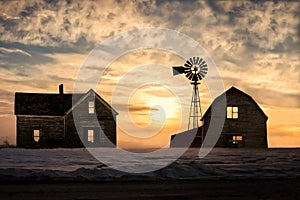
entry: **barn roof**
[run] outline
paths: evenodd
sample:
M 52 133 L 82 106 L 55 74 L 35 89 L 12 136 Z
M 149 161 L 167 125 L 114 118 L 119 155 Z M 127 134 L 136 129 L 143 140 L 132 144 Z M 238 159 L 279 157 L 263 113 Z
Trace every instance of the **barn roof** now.
M 229 94 L 233 94 L 236 93 L 240 95 L 246 96 L 249 100 L 250 101 L 252 101 L 257 108 L 258 112 L 259 112 L 264 116 L 265 116 L 266 120 L 268 118 L 267 116 L 256 102 L 251 96 L 240 90 L 233 86 L 231 88 L 226 91 L 216 98 L 213 102 L 209 107 L 203 116 L 204 118 L 207 114 L 207 113 L 211 112 L 211 105 L 218 102 L 218 100 L 222 95 L 226 94 L 226 98 Z
M 95 93 L 97 98 L 100 98 L 103 104 L 111 109 L 116 113 L 116 111 L 112 109 L 110 105 L 95 92 L 91 90 L 86 93 L 73 94 L 69 93 L 64 93 L 62 102 L 60 94 L 46 93 L 27 93 L 15 92 L 15 115 L 31 115 L 54 116 L 64 116 L 66 112 L 70 111 L 72 108 L 72 98 L 74 98 L 75 102 L 78 102 L 84 98 L 87 94 L 91 92 L 91 91 Z

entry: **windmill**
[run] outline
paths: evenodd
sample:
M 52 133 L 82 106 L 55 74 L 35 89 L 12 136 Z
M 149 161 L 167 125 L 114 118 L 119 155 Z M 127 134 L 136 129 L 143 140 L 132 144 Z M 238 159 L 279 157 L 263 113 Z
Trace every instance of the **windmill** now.
M 202 118 L 201 104 L 199 95 L 198 86 L 207 73 L 208 69 L 206 61 L 202 58 L 197 57 L 194 57 L 190 58 L 185 62 L 184 66 L 173 66 L 173 75 L 185 74 L 186 77 L 190 80 L 191 80 L 191 84 L 193 85 L 193 91 L 191 103 L 190 108 L 189 118 L 188 129 L 192 129 L 197 128 L 199 127 L 199 123 Z M 203 125 L 201 120 L 201 126 Z

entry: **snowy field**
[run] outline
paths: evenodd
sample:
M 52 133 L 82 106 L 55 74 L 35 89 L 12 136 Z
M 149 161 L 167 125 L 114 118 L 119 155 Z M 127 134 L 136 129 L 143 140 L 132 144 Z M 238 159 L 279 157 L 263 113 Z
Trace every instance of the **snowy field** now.
M 200 159 L 198 156 L 198 149 L 189 149 L 184 155 L 168 166 L 152 172 L 136 174 L 122 172 L 111 168 L 101 163 L 96 159 L 85 149 L 30 149 L 4 148 L 0 150 L 0 181 L 120 181 L 141 180 L 145 181 L 150 180 L 210 180 L 227 179 L 231 180 L 242 179 L 300 179 L 300 149 L 268 149 L 263 150 L 253 149 L 226 149 L 216 148 L 204 158 Z M 158 157 L 149 157 L 150 161 L 145 165 L 158 165 L 166 162 L 171 159 L 169 155 L 162 155 Z M 108 161 L 110 159 L 122 167 L 127 158 L 125 153 L 120 160 L 114 157 L 110 149 L 106 149 L 105 155 Z M 138 159 L 128 165 L 143 165 L 142 161 Z M 176 148 L 169 151 L 176 151 Z

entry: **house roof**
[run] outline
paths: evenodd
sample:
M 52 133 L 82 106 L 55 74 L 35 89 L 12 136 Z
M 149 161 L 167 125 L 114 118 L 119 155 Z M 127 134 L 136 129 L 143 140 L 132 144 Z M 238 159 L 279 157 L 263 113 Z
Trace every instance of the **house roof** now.
M 39 93 L 25 93 L 15 92 L 15 115 L 32 115 L 55 116 L 64 116 L 66 112 L 68 112 L 74 108 L 74 105 L 72 105 L 72 98 L 74 98 L 75 102 L 80 102 L 84 99 L 92 92 L 94 92 L 97 98 L 107 107 L 113 110 L 117 115 L 117 112 L 102 98 L 97 93 L 92 90 L 90 90 L 86 93 L 73 94 L 67 93 L 63 93 L 63 100 L 61 94 Z
M 106 107 L 110 110 L 116 115 L 118 115 L 117 111 L 112 108 L 101 96 L 94 91 L 95 90 L 90 89 L 87 93 L 83 94 L 77 101 L 74 102 L 77 102 L 73 104 L 71 108 L 66 111 L 66 115 L 67 114 L 71 111 L 76 107 L 90 95 L 93 93 L 98 100 Z
M 231 94 L 237 93 L 241 95 L 245 96 L 250 100 L 248 101 L 252 101 L 257 108 L 258 111 L 262 113 L 262 115 L 266 117 L 267 120 L 268 117 L 267 116 L 259 106 L 253 98 L 249 95 L 233 86 L 230 88 L 215 99 L 213 102 L 209 107 L 203 116 L 204 118 L 207 114 L 207 113 L 211 112 L 211 106 L 212 104 L 217 103 L 218 99 L 223 95 L 226 94 L 226 98 L 227 97 Z

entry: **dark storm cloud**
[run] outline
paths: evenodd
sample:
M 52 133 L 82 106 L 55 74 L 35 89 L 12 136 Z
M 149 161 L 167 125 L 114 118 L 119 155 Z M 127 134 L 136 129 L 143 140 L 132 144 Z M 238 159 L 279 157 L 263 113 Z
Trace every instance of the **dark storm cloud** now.
M 63 56 L 69 59 L 63 59 L 65 66 L 74 59 L 68 55 L 75 53 L 85 55 L 100 42 L 108 37 L 133 28 L 135 29 L 152 26 L 171 28 L 186 34 L 200 43 L 213 57 L 220 70 L 226 70 L 230 73 L 224 73 L 225 78 L 231 76 L 240 78 L 239 83 L 249 84 L 243 74 L 249 74 L 255 66 L 265 67 L 262 65 L 270 61 L 264 61 L 269 54 L 280 54 L 283 60 L 277 60 L 273 64 L 278 75 L 285 71 L 278 63 L 287 63 L 291 72 L 298 73 L 292 67 L 298 67 L 295 60 L 299 54 L 299 3 L 289 4 L 282 2 L 260 1 L 261 2 L 242 1 L 158 1 L 116 1 L 102 2 L 86 1 L 82 3 L 75 1 L 41 1 L 21 2 L 17 3 L 13 1 L 0 2 L 0 47 L 8 49 L 8 53 L 0 53 L 1 68 L 8 70 L 17 76 L 26 77 L 31 73 L 39 73 L 41 69 L 45 74 L 51 67 L 46 69 L 41 66 L 59 65 Z M 72 81 L 71 77 L 48 74 L 47 77 L 51 80 L 57 81 L 61 78 L 66 81 Z M 116 79 L 122 74 L 113 71 L 107 71 L 109 78 Z M 113 53 L 113 46 L 100 47 L 107 52 Z M 260 71 L 252 75 L 260 82 Z M 285 82 L 288 87 L 293 87 L 286 79 Z M 140 55 L 147 58 L 153 55 Z M 162 55 L 154 56 L 159 59 Z M 234 83 L 227 80 L 228 84 Z
M 0 15 L 0 26 L 3 30 L 0 36 L 1 41 L 8 43 L 19 43 L 33 47 L 31 48 L 41 47 L 50 48 L 49 51 L 62 52 L 88 52 L 93 46 L 94 41 L 88 41 L 87 36 L 88 27 L 82 27 L 83 25 L 80 20 L 80 16 L 77 15 L 77 20 L 71 23 L 70 21 L 72 18 L 71 13 L 74 15 L 80 13 L 81 6 L 74 3 L 72 8 L 70 4 L 58 1 L 57 3 L 52 1 L 48 2 L 37 1 L 35 2 L 28 2 L 29 5 L 22 6 L 15 4 L 17 2 L 6 2 L 7 6 L 3 1 L 2 9 L 2 13 Z M 85 15 L 85 20 L 90 18 L 92 9 L 87 9 Z M 80 28 L 84 28 L 85 31 L 74 31 L 74 27 Z M 16 8 L 12 11 L 13 6 Z
M 17 52 L 3 53 L 0 49 L 1 58 L 0 56 L 1 61 L 6 63 L 10 65 L 8 65 L 0 66 L 0 67 L 9 69 L 11 67 L 17 67 L 21 65 L 27 65 L 29 66 L 41 64 L 54 62 L 56 61 L 52 58 L 44 54 L 52 52 L 47 48 L 45 47 L 32 46 L 28 46 L 20 43 L 8 43 L 0 42 L 0 48 L 4 48 L 10 50 L 12 50 L 17 49 L 25 52 L 29 54 L 28 55 L 24 54 L 21 54 Z

